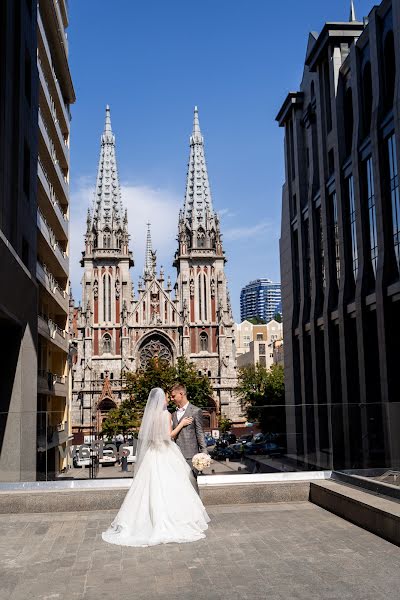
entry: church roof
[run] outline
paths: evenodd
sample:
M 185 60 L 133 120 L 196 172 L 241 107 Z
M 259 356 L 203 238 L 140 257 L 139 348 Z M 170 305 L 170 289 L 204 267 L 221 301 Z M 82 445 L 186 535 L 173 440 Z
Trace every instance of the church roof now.
M 115 136 L 112 130 L 111 121 L 110 108 L 107 104 L 106 110 L 104 130 L 101 139 L 101 144 L 95 195 L 93 204 L 92 225 L 92 229 L 99 231 L 103 231 L 107 229 L 115 232 L 123 228 L 124 218 L 118 174 L 116 158 L 115 141 Z
M 188 167 L 185 200 L 183 211 L 183 218 L 192 230 L 207 226 L 207 219 L 214 216 L 212 201 L 204 150 L 204 140 L 201 133 L 197 106 L 195 105 L 192 134 L 190 137 L 190 151 Z

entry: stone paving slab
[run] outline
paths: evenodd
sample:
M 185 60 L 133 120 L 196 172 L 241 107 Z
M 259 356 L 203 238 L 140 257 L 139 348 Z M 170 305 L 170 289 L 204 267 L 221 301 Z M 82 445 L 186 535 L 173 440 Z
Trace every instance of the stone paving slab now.
M 282 503 L 209 507 L 208 511 L 212 520 L 205 540 L 189 544 L 171 544 L 149 548 L 130 548 L 113 546 L 102 541 L 101 534 L 113 518 L 115 511 L 0 515 L 0 599 L 21 600 L 27 598 L 34 600 L 118 600 L 133 599 L 195 600 L 199 599 L 222 600 L 398 600 L 400 596 L 400 552 L 399 548 L 309 503 Z

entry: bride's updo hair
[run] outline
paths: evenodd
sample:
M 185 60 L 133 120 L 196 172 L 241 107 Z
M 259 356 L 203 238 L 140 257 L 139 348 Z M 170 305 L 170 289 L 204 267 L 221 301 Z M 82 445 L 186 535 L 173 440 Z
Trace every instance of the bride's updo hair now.
M 185 395 L 187 394 L 187 389 L 185 385 L 178 382 L 172 386 L 171 391 L 176 391 L 180 392 Z

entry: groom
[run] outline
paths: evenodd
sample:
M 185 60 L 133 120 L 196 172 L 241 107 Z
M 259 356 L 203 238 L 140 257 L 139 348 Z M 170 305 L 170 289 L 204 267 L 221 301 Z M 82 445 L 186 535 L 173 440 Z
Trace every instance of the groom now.
M 192 461 L 193 456 L 199 452 L 208 453 L 202 425 L 202 412 L 200 408 L 196 407 L 188 401 L 186 387 L 182 384 L 177 383 L 172 387 L 171 394 L 171 398 L 178 408 L 172 415 L 173 428 L 175 428 L 183 417 L 188 417 L 192 418 L 192 422 L 188 425 L 183 427 L 177 436 L 175 440 L 182 453 L 192 470 L 196 478 L 198 472 L 193 468 Z

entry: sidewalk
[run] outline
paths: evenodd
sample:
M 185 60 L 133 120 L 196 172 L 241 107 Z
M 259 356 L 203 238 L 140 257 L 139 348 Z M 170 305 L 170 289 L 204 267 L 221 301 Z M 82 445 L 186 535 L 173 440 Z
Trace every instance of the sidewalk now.
M 162 600 L 262 600 L 398 600 L 400 585 L 400 549 L 393 545 L 309 503 L 223 506 L 209 508 L 211 523 L 205 540 L 190 544 L 157 546 L 152 548 L 123 548 L 106 544 L 101 540 L 101 532 L 106 529 L 114 515 L 114 511 L 74 513 L 0 515 L 0 564 L 1 576 L 0 599 L 22 600 L 28 597 L 34 600 L 117 600 Z

